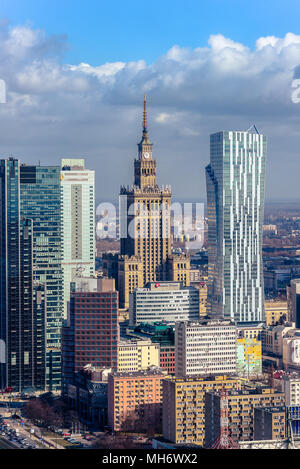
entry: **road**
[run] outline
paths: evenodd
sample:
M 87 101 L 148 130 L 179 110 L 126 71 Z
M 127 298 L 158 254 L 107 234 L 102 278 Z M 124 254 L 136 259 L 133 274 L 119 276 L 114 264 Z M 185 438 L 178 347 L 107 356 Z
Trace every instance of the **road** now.
M 10 441 L 1 436 L 0 439 L 0 450 L 3 449 L 20 449 L 19 447 Z

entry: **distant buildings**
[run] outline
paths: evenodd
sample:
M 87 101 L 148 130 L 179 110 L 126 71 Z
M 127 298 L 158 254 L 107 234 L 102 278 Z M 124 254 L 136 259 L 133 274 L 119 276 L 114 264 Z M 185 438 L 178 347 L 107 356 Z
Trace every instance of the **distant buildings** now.
M 142 339 L 150 339 L 152 343 L 159 345 L 159 365 L 162 370 L 166 371 L 169 376 L 175 374 L 175 345 L 174 326 L 171 325 L 165 322 L 156 322 L 154 323 L 142 323 L 135 327 L 127 328 L 126 333 L 129 337 L 130 336 Z
M 181 377 L 205 375 L 221 375 L 236 374 L 237 361 L 236 340 L 236 327 L 229 321 L 216 321 L 203 320 L 197 321 L 177 322 L 175 326 L 175 352 L 176 376 Z
M 150 282 L 143 288 L 135 289 L 131 295 L 130 300 L 130 307 L 129 312 L 130 324 L 133 325 L 145 322 L 151 323 L 159 321 L 165 321 L 173 324 L 177 321 L 190 320 L 195 320 L 199 319 L 199 290 L 193 287 L 183 287 L 180 282 Z
M 261 322 L 264 318 L 264 297 L 262 255 L 262 232 L 264 201 L 265 173 L 266 139 L 263 135 L 246 132 L 230 132 L 221 132 L 211 135 L 210 144 L 211 148 L 210 163 L 206 168 L 208 216 L 208 241 L 209 279 L 208 283 L 209 313 L 231 319 L 237 322 Z

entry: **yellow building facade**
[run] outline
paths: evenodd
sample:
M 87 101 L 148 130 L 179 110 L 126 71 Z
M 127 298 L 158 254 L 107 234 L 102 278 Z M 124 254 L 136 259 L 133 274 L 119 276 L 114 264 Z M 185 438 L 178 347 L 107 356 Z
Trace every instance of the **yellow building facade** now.
M 159 344 L 152 343 L 150 339 L 148 340 L 136 340 L 120 341 L 118 348 L 118 372 L 131 372 L 142 371 L 147 370 L 150 366 L 154 366 L 159 367 L 160 363 L 160 348 Z

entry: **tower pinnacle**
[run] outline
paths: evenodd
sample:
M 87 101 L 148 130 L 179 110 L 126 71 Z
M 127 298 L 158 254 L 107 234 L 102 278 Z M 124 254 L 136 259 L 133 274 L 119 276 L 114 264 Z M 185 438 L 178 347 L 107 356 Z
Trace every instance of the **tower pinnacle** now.
M 146 143 L 146 144 L 150 143 L 148 136 L 147 123 L 147 110 L 146 93 L 144 96 L 144 105 L 143 122 L 143 133 L 141 143 Z
M 146 93 L 144 96 L 144 126 L 143 128 L 144 132 L 147 132 L 147 110 L 146 105 L 147 107 L 146 98 Z

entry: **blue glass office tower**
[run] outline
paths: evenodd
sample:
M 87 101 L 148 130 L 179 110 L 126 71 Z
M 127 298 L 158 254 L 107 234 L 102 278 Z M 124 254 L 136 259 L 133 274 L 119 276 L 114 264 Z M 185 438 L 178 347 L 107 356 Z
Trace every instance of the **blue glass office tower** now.
M 0 389 L 11 388 L 16 392 L 22 392 L 28 390 L 45 390 L 45 314 L 44 303 L 40 301 L 44 293 L 40 296 L 37 291 L 43 292 L 43 287 L 33 283 L 33 223 L 31 219 L 23 217 L 20 212 L 20 165 L 17 159 L 0 160 L 0 339 L 6 344 L 5 363 L 0 364 Z
M 208 225 L 208 314 L 221 317 L 230 318 L 236 322 L 259 322 L 264 320 L 264 298 L 262 252 L 262 229 L 264 208 L 266 137 L 257 133 L 229 131 L 212 134 L 210 140 L 210 163 L 206 168 Z
M 36 282 L 45 286 L 46 290 L 46 339 L 47 373 L 47 389 L 55 391 L 59 391 L 61 384 L 61 338 L 62 316 L 62 279 L 61 256 L 62 251 L 61 240 L 60 179 L 60 166 L 33 166 L 21 165 L 20 170 L 20 210 L 23 217 L 30 218 L 33 222 L 33 275 Z

